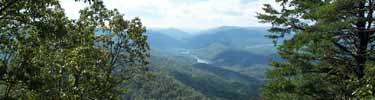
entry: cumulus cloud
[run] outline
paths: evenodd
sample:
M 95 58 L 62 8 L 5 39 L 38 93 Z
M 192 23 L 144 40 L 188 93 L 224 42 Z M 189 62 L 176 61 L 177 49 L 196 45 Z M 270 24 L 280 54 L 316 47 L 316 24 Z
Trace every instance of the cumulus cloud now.
M 112 9 L 116 8 L 121 12 L 125 14 L 126 18 L 128 19 L 136 17 L 140 17 L 145 25 L 149 27 L 159 27 L 163 28 L 168 27 L 174 27 L 184 29 L 184 28 L 197 29 L 201 29 L 222 26 L 264 26 L 264 24 L 260 24 L 256 18 L 255 19 L 256 12 L 261 12 L 261 8 L 264 3 L 269 3 L 275 5 L 274 0 L 104 0 L 106 6 Z M 68 16 L 73 19 L 78 18 L 78 11 L 87 5 L 81 3 L 77 3 L 72 0 L 61 0 L 62 5 L 66 11 Z

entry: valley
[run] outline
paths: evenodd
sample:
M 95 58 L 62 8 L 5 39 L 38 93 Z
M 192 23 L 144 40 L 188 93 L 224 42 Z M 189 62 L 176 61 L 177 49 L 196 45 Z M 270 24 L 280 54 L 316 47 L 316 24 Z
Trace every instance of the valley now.
M 203 98 L 217 100 L 252 100 L 260 99 L 260 88 L 265 79 L 265 72 L 269 67 L 268 62 L 272 59 L 277 58 L 276 50 L 271 41 L 263 36 L 267 33 L 266 28 L 260 27 L 244 27 L 225 26 L 221 27 L 205 30 L 193 34 L 181 31 L 181 30 L 171 28 L 167 29 L 159 29 L 155 30 L 151 29 L 147 32 L 148 36 L 148 41 L 151 47 L 151 68 L 154 73 L 164 72 L 163 76 L 168 77 L 168 79 L 178 83 L 182 87 L 188 88 L 196 94 L 199 94 L 201 99 L 195 99 L 200 100 Z M 159 92 L 160 97 L 163 97 L 168 90 L 164 90 Z M 177 98 L 160 98 L 164 100 L 166 99 L 173 100 Z M 189 97 L 191 96 L 175 96 L 178 97 Z
M 0 100 L 375 100 L 375 0 L 0 0 Z

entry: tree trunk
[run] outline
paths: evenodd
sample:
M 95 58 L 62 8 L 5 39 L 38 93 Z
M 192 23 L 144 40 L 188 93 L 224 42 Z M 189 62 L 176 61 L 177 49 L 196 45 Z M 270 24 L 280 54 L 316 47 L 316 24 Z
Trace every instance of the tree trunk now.
M 358 43 L 357 47 L 356 56 L 354 57 L 356 61 L 355 72 L 357 76 L 358 79 L 362 79 L 364 76 L 365 75 L 364 72 L 365 65 L 367 61 L 367 50 L 369 42 L 369 32 L 365 31 L 367 29 L 366 26 L 367 21 L 363 19 L 367 18 L 365 16 L 365 10 L 364 10 L 366 6 L 365 7 L 366 2 L 361 2 L 359 5 L 359 10 L 358 17 L 362 19 L 359 19 L 356 25 L 357 27 Z

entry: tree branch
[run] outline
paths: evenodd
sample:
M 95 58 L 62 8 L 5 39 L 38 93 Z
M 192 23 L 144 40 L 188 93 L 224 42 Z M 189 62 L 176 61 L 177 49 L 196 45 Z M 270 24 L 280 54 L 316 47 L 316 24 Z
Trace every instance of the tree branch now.
M 2 13 L 8 9 L 10 7 L 15 4 L 17 4 L 15 3 L 19 0 L 11 0 L 10 2 L 0 9 L 0 15 L 2 15 Z

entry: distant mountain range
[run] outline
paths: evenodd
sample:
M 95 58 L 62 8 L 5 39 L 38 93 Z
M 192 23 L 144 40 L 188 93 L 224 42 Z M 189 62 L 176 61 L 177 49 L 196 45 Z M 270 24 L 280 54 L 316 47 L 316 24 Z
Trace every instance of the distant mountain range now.
M 241 27 L 227 26 L 224 26 L 216 28 L 201 31 L 196 33 L 188 33 L 174 28 L 160 29 L 149 29 L 147 33 L 149 36 L 149 42 L 151 45 L 157 45 L 157 46 L 161 44 L 165 45 L 169 45 L 171 47 L 175 46 L 180 47 L 198 48 L 206 46 L 215 43 L 219 43 L 232 47 L 239 47 L 244 45 L 267 44 L 272 44 L 272 41 L 271 41 L 264 36 L 268 33 L 265 27 L 264 28 L 254 27 Z
M 183 47 L 184 42 L 175 37 L 173 37 L 170 35 L 172 31 L 166 31 L 169 33 L 164 32 L 165 30 L 164 31 L 162 30 L 157 31 L 153 30 L 149 30 L 148 32 L 147 30 L 148 42 L 150 44 L 151 48 L 179 48 Z M 172 33 L 175 34 L 180 34 L 178 33 Z M 181 33 L 184 34 L 184 32 Z
M 269 40 L 263 36 L 267 33 L 264 29 L 260 28 L 254 28 L 250 27 L 250 28 L 237 27 L 223 26 L 224 27 L 220 27 L 200 32 L 200 34 L 195 36 L 194 37 L 189 39 L 190 46 L 197 48 L 203 47 L 209 45 L 213 43 L 219 43 L 232 47 L 239 47 L 243 45 L 260 44 L 272 43 Z
M 190 92 L 196 97 L 217 100 L 229 100 L 260 99 L 259 94 L 259 86 L 264 80 L 264 71 L 268 68 L 268 64 L 271 59 L 279 59 L 276 53 L 276 50 L 271 41 L 263 36 L 267 34 L 266 27 L 244 27 L 224 26 L 221 27 L 204 30 L 194 33 L 185 32 L 174 28 L 158 29 L 148 29 L 147 34 L 149 43 L 151 47 L 151 63 L 150 67 L 157 73 L 163 72 L 169 79 L 164 81 L 172 81 L 176 84 L 169 84 L 175 87 L 178 82 L 179 87 L 187 89 Z M 178 91 L 166 90 L 168 86 L 162 88 L 159 92 L 162 91 L 176 95 Z M 168 100 L 174 100 L 170 98 L 162 98 Z M 190 95 L 182 95 L 187 97 L 188 99 Z M 154 95 L 163 95 L 162 93 Z
M 159 32 L 163 34 L 178 40 L 182 40 L 188 38 L 192 36 L 192 34 L 175 28 L 167 28 L 165 29 L 151 29 L 147 30 L 151 32 L 148 33 L 156 32 Z

